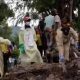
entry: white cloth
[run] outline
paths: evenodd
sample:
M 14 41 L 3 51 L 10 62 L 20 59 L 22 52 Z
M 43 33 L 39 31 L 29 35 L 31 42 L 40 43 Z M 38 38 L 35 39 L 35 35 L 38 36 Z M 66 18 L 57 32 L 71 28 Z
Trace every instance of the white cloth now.
M 33 29 L 29 28 L 30 29 L 26 29 L 24 32 L 24 44 L 25 42 L 24 46 L 25 44 L 25 49 L 28 49 L 30 47 L 35 47 L 36 46 L 37 47 L 34 37 L 35 37 L 35 33 Z
M 45 17 L 45 21 L 44 22 L 46 23 L 45 28 L 50 28 L 51 29 L 54 24 L 54 16 L 50 15 Z
M 43 63 L 43 61 L 39 51 L 38 51 L 36 43 L 36 34 L 34 30 L 30 28 L 29 28 L 25 30 L 24 33 L 24 44 L 25 50 L 25 54 L 21 55 L 20 56 L 21 62 L 22 64 L 27 63 L 34 62 L 39 63 Z
M 33 46 L 34 44 L 33 34 L 32 36 L 33 33 L 31 32 L 27 32 L 29 33 L 25 33 L 24 37 L 25 35 L 24 40 L 25 41 L 27 46 Z
M 34 18 L 32 21 L 31 19 L 30 25 L 32 29 L 37 28 L 39 24 L 39 19 L 35 20 Z
M 9 63 L 14 63 L 15 59 L 11 57 L 9 59 Z
M 61 20 L 59 16 L 60 15 L 58 15 L 54 16 L 54 18 L 55 24 L 56 22 L 60 24 L 57 26 L 61 26 Z

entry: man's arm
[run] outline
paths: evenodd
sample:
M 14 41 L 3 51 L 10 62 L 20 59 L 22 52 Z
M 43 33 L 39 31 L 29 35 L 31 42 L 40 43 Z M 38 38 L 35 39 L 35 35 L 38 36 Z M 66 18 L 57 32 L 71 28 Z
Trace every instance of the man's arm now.
M 57 30 L 56 41 L 57 47 L 60 55 L 61 53 L 63 56 L 63 51 L 64 53 L 63 48 L 63 41 L 62 32 L 59 30 Z
M 76 43 L 78 43 L 78 35 L 76 31 L 72 28 L 70 28 L 70 30 L 72 34 L 72 36 Z

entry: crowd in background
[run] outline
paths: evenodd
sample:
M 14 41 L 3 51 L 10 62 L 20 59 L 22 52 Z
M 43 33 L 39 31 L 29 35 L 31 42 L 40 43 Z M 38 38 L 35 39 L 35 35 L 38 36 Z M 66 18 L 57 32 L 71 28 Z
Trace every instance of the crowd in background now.
M 38 26 L 34 26 L 34 28 L 31 28 L 30 23 L 31 19 L 29 15 L 26 15 L 24 18 L 25 27 L 24 25 L 25 30 L 21 30 L 19 34 L 19 49 L 20 53 L 19 58 L 20 60 L 22 65 L 23 65 L 27 63 L 32 63 L 30 64 L 37 63 L 41 63 L 48 62 L 46 63 L 58 62 L 62 62 L 67 61 L 68 63 L 69 59 L 69 52 L 70 44 L 74 45 L 78 51 L 79 49 L 80 51 L 80 32 L 79 35 L 78 35 L 77 31 L 73 29 L 73 26 L 72 28 L 69 20 L 70 19 L 66 18 L 60 19 L 60 18 L 56 9 L 54 9 L 51 13 L 47 14 L 42 14 L 39 18 L 39 24 Z M 12 68 L 13 68 L 15 62 L 15 64 L 18 62 L 14 61 L 17 59 L 12 56 L 12 52 L 16 49 L 17 49 L 16 45 L 12 42 L 6 39 L 0 38 L 0 65 L 1 63 L 0 68 L 0 72 L 2 77 L 3 75 L 3 73 L 8 71 Z M 56 52 L 56 56 L 51 56 L 55 54 Z
M 66 55 L 68 59 L 69 56 L 69 53 L 70 44 L 68 46 L 66 43 L 66 48 L 65 48 L 66 50 L 66 51 L 64 49 L 63 49 L 65 46 L 64 45 L 65 40 L 67 44 L 67 40 L 69 44 L 70 42 L 68 41 L 71 41 L 71 43 L 73 39 L 74 43 L 74 44 L 77 49 L 79 48 L 78 45 L 79 47 L 78 43 L 79 45 L 78 40 L 78 34 L 76 30 L 74 30 L 71 24 L 71 22 L 70 22 L 68 17 L 64 17 L 63 19 L 60 19 L 60 15 L 59 17 L 57 10 L 55 9 L 50 13 L 46 14 L 42 14 L 39 18 L 39 24 L 38 26 L 34 26 L 34 28 L 31 28 L 30 23 L 31 19 L 29 15 L 26 15 L 24 18 L 24 19 L 26 30 L 29 28 L 33 29 L 35 31 L 36 35 L 36 39 L 35 41 L 38 49 L 42 57 L 46 56 L 44 57 L 46 58 L 48 63 L 53 62 L 51 59 L 51 54 L 49 54 L 54 52 L 52 51 L 56 50 L 57 53 L 60 54 L 62 54 L 58 56 L 56 60 L 60 58 L 60 57 L 62 58 L 64 57 L 63 54 L 65 53 Z M 57 36 L 60 36 L 58 37 L 59 41 L 58 40 L 57 41 Z M 23 43 L 21 44 L 24 44 L 24 39 L 22 38 L 23 39 Z M 28 52 L 24 50 L 25 54 L 26 53 Z M 23 33 L 23 37 L 24 35 L 24 31 L 22 31 Z M 27 42 L 25 39 L 26 43 L 27 43 Z M 58 46 L 58 41 L 59 43 L 59 44 Z M 68 53 L 66 53 L 65 52 L 66 52 L 67 51 Z M 62 40 L 61 38 L 62 36 Z M 71 39 L 72 37 L 72 40 Z

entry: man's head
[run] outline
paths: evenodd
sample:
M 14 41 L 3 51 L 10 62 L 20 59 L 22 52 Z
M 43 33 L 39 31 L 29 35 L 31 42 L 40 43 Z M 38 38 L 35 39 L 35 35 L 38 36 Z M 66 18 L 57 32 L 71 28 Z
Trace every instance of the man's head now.
M 62 29 L 61 29 L 63 33 L 63 34 L 67 36 L 69 34 L 70 28 L 70 23 L 66 20 L 68 19 L 63 19 L 62 22 Z
M 69 18 L 64 17 L 61 21 L 62 28 L 63 27 L 70 27 L 71 26 Z
M 67 21 L 64 17 L 64 19 L 62 19 L 61 24 L 62 28 L 65 28 L 67 23 Z
M 57 9 L 53 9 L 52 11 L 52 15 L 54 15 L 54 16 L 58 14 Z
M 24 22 L 26 23 L 31 21 L 31 18 L 27 16 L 24 17 Z

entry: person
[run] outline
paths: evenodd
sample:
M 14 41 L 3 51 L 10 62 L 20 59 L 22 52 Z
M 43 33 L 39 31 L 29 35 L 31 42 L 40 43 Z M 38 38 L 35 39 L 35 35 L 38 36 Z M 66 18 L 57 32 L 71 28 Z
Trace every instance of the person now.
M 70 42 L 70 38 L 73 38 L 75 40 L 75 44 L 74 44 L 76 48 L 77 46 L 78 40 L 78 36 L 75 30 L 74 29 L 70 27 L 70 23 L 65 20 L 62 20 L 62 27 L 60 27 L 57 29 L 56 40 L 57 48 L 59 52 L 59 62 L 69 62 L 70 58 L 69 60 L 69 56 Z
M 40 32 L 40 36 L 42 44 L 41 50 L 42 54 L 44 52 L 43 56 L 46 56 L 47 44 L 47 42 L 45 32 L 44 27 L 45 29 L 44 17 L 44 15 L 40 16 L 39 20 L 40 19 L 38 27 L 39 31 L 37 32 Z
M 6 39 L 3 39 L 3 43 L 1 43 L 1 49 L 3 54 L 4 66 L 4 72 L 6 73 L 8 70 L 8 66 L 7 62 L 9 57 L 11 54 L 9 52 L 9 45 L 11 44 L 10 40 Z
M 36 34 L 37 42 L 36 40 L 38 50 L 40 51 L 42 57 L 43 53 L 43 48 L 42 43 L 40 30 L 37 28 L 36 30 Z
M 7 73 L 8 69 L 8 62 L 7 64 L 8 59 L 11 54 L 9 52 L 9 45 L 11 45 L 11 41 L 7 39 L 2 39 L 2 42 L 0 44 L 0 49 L 3 54 L 3 59 L 2 60 L 4 64 L 1 63 L 2 68 L 3 66 L 2 70 L 5 75 L 9 74 Z M 0 53 L 0 55 L 1 55 L 1 54 Z
M 4 38 L 0 37 L 0 78 L 2 78 L 4 73 L 4 66 L 3 55 L 1 45 L 3 43 L 3 39 Z
M 44 21 L 46 25 L 45 26 L 45 33 L 46 31 L 45 35 L 46 33 L 47 45 L 49 51 L 50 49 L 50 48 L 52 45 L 52 28 L 54 24 L 54 16 L 51 15 L 53 14 L 49 14 L 49 15 L 45 17 L 45 21 Z
M 29 17 L 27 17 L 26 20 L 25 28 L 24 33 L 23 39 L 24 41 L 24 45 L 25 55 L 24 53 L 21 57 L 20 55 L 21 60 L 21 64 L 25 65 L 27 63 L 43 63 L 43 61 L 39 51 L 38 51 L 36 43 L 36 35 L 35 30 L 30 27 L 30 22 L 31 18 Z
M 8 60 L 8 71 L 12 70 L 14 68 L 14 64 L 15 60 L 11 55 Z
M 56 30 L 59 28 L 57 27 L 61 27 L 61 20 L 59 15 L 58 14 L 57 10 L 55 9 L 51 12 L 53 12 L 55 25 L 54 28 Z

